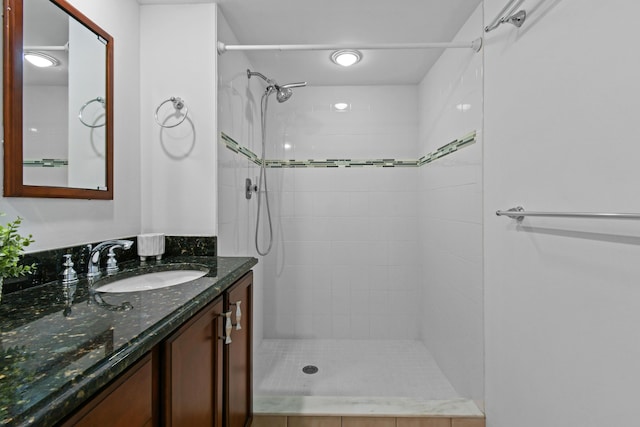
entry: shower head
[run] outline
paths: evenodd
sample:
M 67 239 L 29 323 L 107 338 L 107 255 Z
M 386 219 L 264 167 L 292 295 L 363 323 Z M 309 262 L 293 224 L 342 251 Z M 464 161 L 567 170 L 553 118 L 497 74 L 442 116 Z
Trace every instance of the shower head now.
M 296 83 L 291 83 L 280 86 L 275 86 L 277 90 L 276 99 L 277 97 L 278 102 L 282 103 L 288 100 L 291 96 L 293 92 L 292 88 L 304 87 L 308 84 L 305 82 L 298 82 Z
M 288 100 L 291 96 L 293 92 L 290 88 L 279 87 L 276 94 L 276 100 L 277 98 L 278 102 L 282 103 Z

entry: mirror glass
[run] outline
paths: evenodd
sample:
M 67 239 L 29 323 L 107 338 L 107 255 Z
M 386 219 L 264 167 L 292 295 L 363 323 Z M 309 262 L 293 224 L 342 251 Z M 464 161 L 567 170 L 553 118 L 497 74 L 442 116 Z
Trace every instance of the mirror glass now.
M 112 199 L 112 50 L 113 40 L 107 33 L 64 0 L 5 0 L 5 37 L 4 65 L 7 76 L 4 86 L 5 108 L 5 196 L 88 198 Z

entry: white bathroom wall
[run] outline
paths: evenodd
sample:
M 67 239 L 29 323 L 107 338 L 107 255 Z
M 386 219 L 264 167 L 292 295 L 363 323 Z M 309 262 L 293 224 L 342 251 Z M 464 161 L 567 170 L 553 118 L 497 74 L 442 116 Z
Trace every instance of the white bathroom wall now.
M 604 1 L 529 1 L 524 2 L 529 17 L 520 29 L 506 24 L 486 35 L 485 60 L 484 217 L 486 352 L 486 406 L 488 427 L 580 426 L 587 427 L 638 425 L 638 385 L 640 381 L 640 341 L 638 337 L 640 294 L 640 233 L 637 221 L 551 218 L 529 218 L 520 223 L 495 215 L 495 211 L 521 205 L 527 210 L 544 211 L 640 212 L 638 193 L 640 146 L 637 142 L 636 120 L 640 113 L 640 56 L 636 45 L 637 29 L 613 17 L 631 17 L 640 15 L 640 3 L 621 0 Z M 485 0 L 485 16 L 491 20 L 504 5 L 504 0 Z
M 216 165 L 217 161 L 216 104 L 217 93 L 215 76 L 216 52 L 216 4 L 140 5 L 141 51 L 141 89 L 142 201 L 142 232 L 162 232 L 175 235 L 217 235 L 217 186 Z M 172 128 L 161 128 L 155 121 L 154 115 L 159 105 L 171 97 L 181 97 L 188 109 L 188 116 L 184 122 Z M 158 112 L 158 120 L 166 126 L 174 125 L 184 117 L 176 113 L 172 103 L 166 102 Z
M 420 335 L 426 346 L 460 395 L 480 401 L 483 397 L 483 345 L 482 210 L 482 53 L 471 50 L 449 49 L 444 52 L 422 81 L 419 88 L 420 151 L 425 154 L 472 131 L 477 131 L 477 143 L 420 168 L 419 240 L 420 290 Z M 474 40 L 482 30 L 482 5 L 480 5 L 460 30 L 454 40 Z
M 0 211 L 8 215 L 0 220 L 9 220 L 18 215 L 24 219 L 21 229 L 23 233 L 32 233 L 36 243 L 28 248 L 30 252 L 78 244 L 88 241 L 94 241 L 137 234 L 140 229 L 140 199 L 141 189 L 139 169 L 140 160 L 139 143 L 139 57 L 140 53 L 139 38 L 139 18 L 138 3 L 127 0 L 99 0 L 93 1 L 71 0 L 72 4 L 112 35 L 115 39 L 114 112 L 114 200 L 110 201 L 27 198 L 0 198 Z
M 265 338 L 298 338 L 413 339 L 418 337 L 417 306 L 417 227 L 417 170 L 413 168 L 304 168 L 268 170 L 274 216 L 275 237 L 274 248 L 266 260 L 265 297 Z M 390 86 L 384 87 L 356 86 L 310 87 L 296 89 L 290 101 L 280 104 L 271 99 L 270 107 L 268 158 L 306 159 L 347 158 L 355 159 L 417 158 L 415 143 L 417 139 L 417 86 Z M 348 112 L 337 112 L 330 107 L 337 102 L 346 102 L 351 106 Z
M 254 235 L 257 206 L 255 195 L 250 201 L 245 198 L 245 179 L 258 176 L 257 166 L 243 157 L 231 151 L 218 141 L 218 254 L 225 256 L 258 256 L 254 246 Z M 245 54 L 241 52 L 231 52 L 219 57 L 217 66 L 218 86 L 218 129 L 258 154 L 260 149 L 260 98 L 263 88 L 260 80 L 247 78 L 246 70 L 252 67 Z M 258 347 L 263 338 L 263 280 L 264 262 L 261 258 L 259 263 L 254 267 L 254 286 L 253 290 L 254 314 L 253 332 L 254 348 Z M 223 14 L 218 10 L 218 39 L 226 43 L 238 42 Z

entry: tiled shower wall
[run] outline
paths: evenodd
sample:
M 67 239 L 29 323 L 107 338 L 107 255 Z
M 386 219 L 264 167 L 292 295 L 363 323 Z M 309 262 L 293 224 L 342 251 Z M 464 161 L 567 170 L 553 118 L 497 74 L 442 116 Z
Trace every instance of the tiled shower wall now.
M 417 302 L 418 298 L 418 233 L 417 168 L 297 168 L 268 171 L 275 232 L 274 249 L 266 259 L 265 302 L 265 338 L 297 338 L 414 339 L 418 337 Z M 292 159 L 359 158 L 417 158 L 417 91 L 415 86 L 312 87 L 296 89 L 292 98 L 285 104 L 270 103 L 268 158 Z M 331 107 L 339 101 L 349 104 L 348 111 L 340 112 Z
M 453 246 L 463 257 L 467 248 L 476 254 L 477 235 L 472 233 L 470 246 L 459 232 L 453 241 L 443 240 L 446 232 L 433 229 L 448 222 L 419 219 L 429 209 L 438 216 L 435 196 L 447 193 L 458 198 L 476 194 L 480 184 L 477 179 L 479 147 L 471 147 L 449 156 L 453 160 L 468 150 L 474 151 L 456 161 L 442 159 L 421 168 L 317 168 L 267 169 L 274 231 L 273 251 L 258 264 L 265 269 L 263 285 L 264 313 L 255 313 L 266 338 L 422 339 L 428 344 L 439 345 L 440 358 L 456 349 L 465 352 L 465 334 L 472 333 L 473 352 L 467 356 L 456 355 L 449 368 L 461 368 L 461 378 L 482 364 L 475 345 L 482 342 L 482 321 L 475 296 L 482 276 L 474 276 L 477 257 L 467 264 L 441 258 Z M 420 111 L 418 98 L 430 96 L 417 85 L 395 86 L 314 86 L 310 81 L 308 87 L 296 89 L 291 99 L 281 104 L 270 98 L 269 109 L 267 159 L 415 159 L 480 127 L 479 114 L 481 105 L 474 101 L 473 110 L 464 115 L 441 115 L 441 111 Z M 243 54 L 224 55 L 219 64 L 221 79 L 220 130 L 260 155 L 260 99 L 265 87 L 259 79 L 246 80 L 245 70 L 252 67 Z M 243 178 L 259 176 L 257 168 L 219 143 L 220 173 L 220 254 L 252 253 L 257 198 L 244 201 Z M 418 142 L 420 116 L 434 113 L 441 131 L 432 131 Z M 443 279 L 450 268 L 460 268 L 469 281 L 458 288 Z M 464 61 L 444 67 L 455 78 L 468 78 Z M 432 178 L 453 180 L 444 192 L 424 184 Z M 474 186 L 458 188 L 472 193 L 454 193 L 468 171 L 472 171 Z M 463 323 L 476 325 L 469 329 L 450 317 L 467 307 L 471 309 Z M 452 345 L 438 341 L 448 329 L 453 335 Z M 455 303 L 447 317 L 437 304 Z M 348 104 L 347 111 L 338 111 L 332 106 L 339 101 Z M 471 166 L 451 169 L 450 164 L 465 164 L 471 160 Z M 422 119 L 422 131 L 435 123 Z M 442 209 L 451 209 L 459 200 L 446 203 Z M 425 259 L 433 254 L 443 265 Z M 263 221 L 261 237 L 266 235 L 268 225 Z M 434 167 L 451 173 L 427 172 Z M 462 390 L 477 389 L 476 375 L 472 386 Z M 431 326 L 428 321 L 450 322 Z M 469 57 L 481 58 L 481 54 L 469 53 Z M 474 225 L 459 230 L 476 230 Z
M 483 300 L 482 165 L 483 134 L 482 130 L 483 94 L 482 89 L 483 53 L 470 50 L 451 49 L 445 51 L 420 84 L 420 146 L 422 151 L 430 151 L 439 146 L 442 140 L 453 139 L 458 135 L 477 129 L 478 140 L 475 144 L 421 168 L 419 173 L 420 191 L 420 232 L 421 338 L 453 385 L 462 396 L 478 400 L 483 400 Z M 480 34 L 482 27 L 482 5 L 480 5 L 456 35 L 456 40 L 470 40 Z

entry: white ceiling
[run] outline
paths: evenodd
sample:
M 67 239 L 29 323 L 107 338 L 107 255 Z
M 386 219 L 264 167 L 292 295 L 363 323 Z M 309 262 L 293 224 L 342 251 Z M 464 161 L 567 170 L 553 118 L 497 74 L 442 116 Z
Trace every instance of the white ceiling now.
M 482 0 L 238 0 L 217 0 L 222 12 L 241 44 L 334 44 L 449 42 Z M 362 62 L 350 68 L 339 67 L 329 61 L 330 51 L 295 52 L 247 52 L 255 69 L 281 83 L 305 80 L 314 85 L 369 84 L 414 84 L 420 81 L 443 51 L 437 50 L 364 50 Z M 482 29 L 478 28 L 478 37 L 482 36 Z M 223 55 L 233 55 L 238 53 L 228 52 Z
M 222 12 L 241 44 L 331 44 L 450 42 L 453 37 L 482 0 L 227 0 L 216 0 Z M 420 81 L 441 53 L 441 49 L 431 50 L 363 50 L 364 60 L 351 68 L 339 67 L 329 61 L 330 51 L 298 52 L 247 52 L 255 70 L 264 74 L 282 84 L 306 80 L 311 85 L 395 84 L 414 84 Z M 137 0 L 142 4 L 212 3 L 212 0 Z M 477 38 L 482 35 L 482 29 L 478 28 Z M 223 55 L 238 55 L 235 51 Z M 223 39 L 226 44 L 234 44 Z

